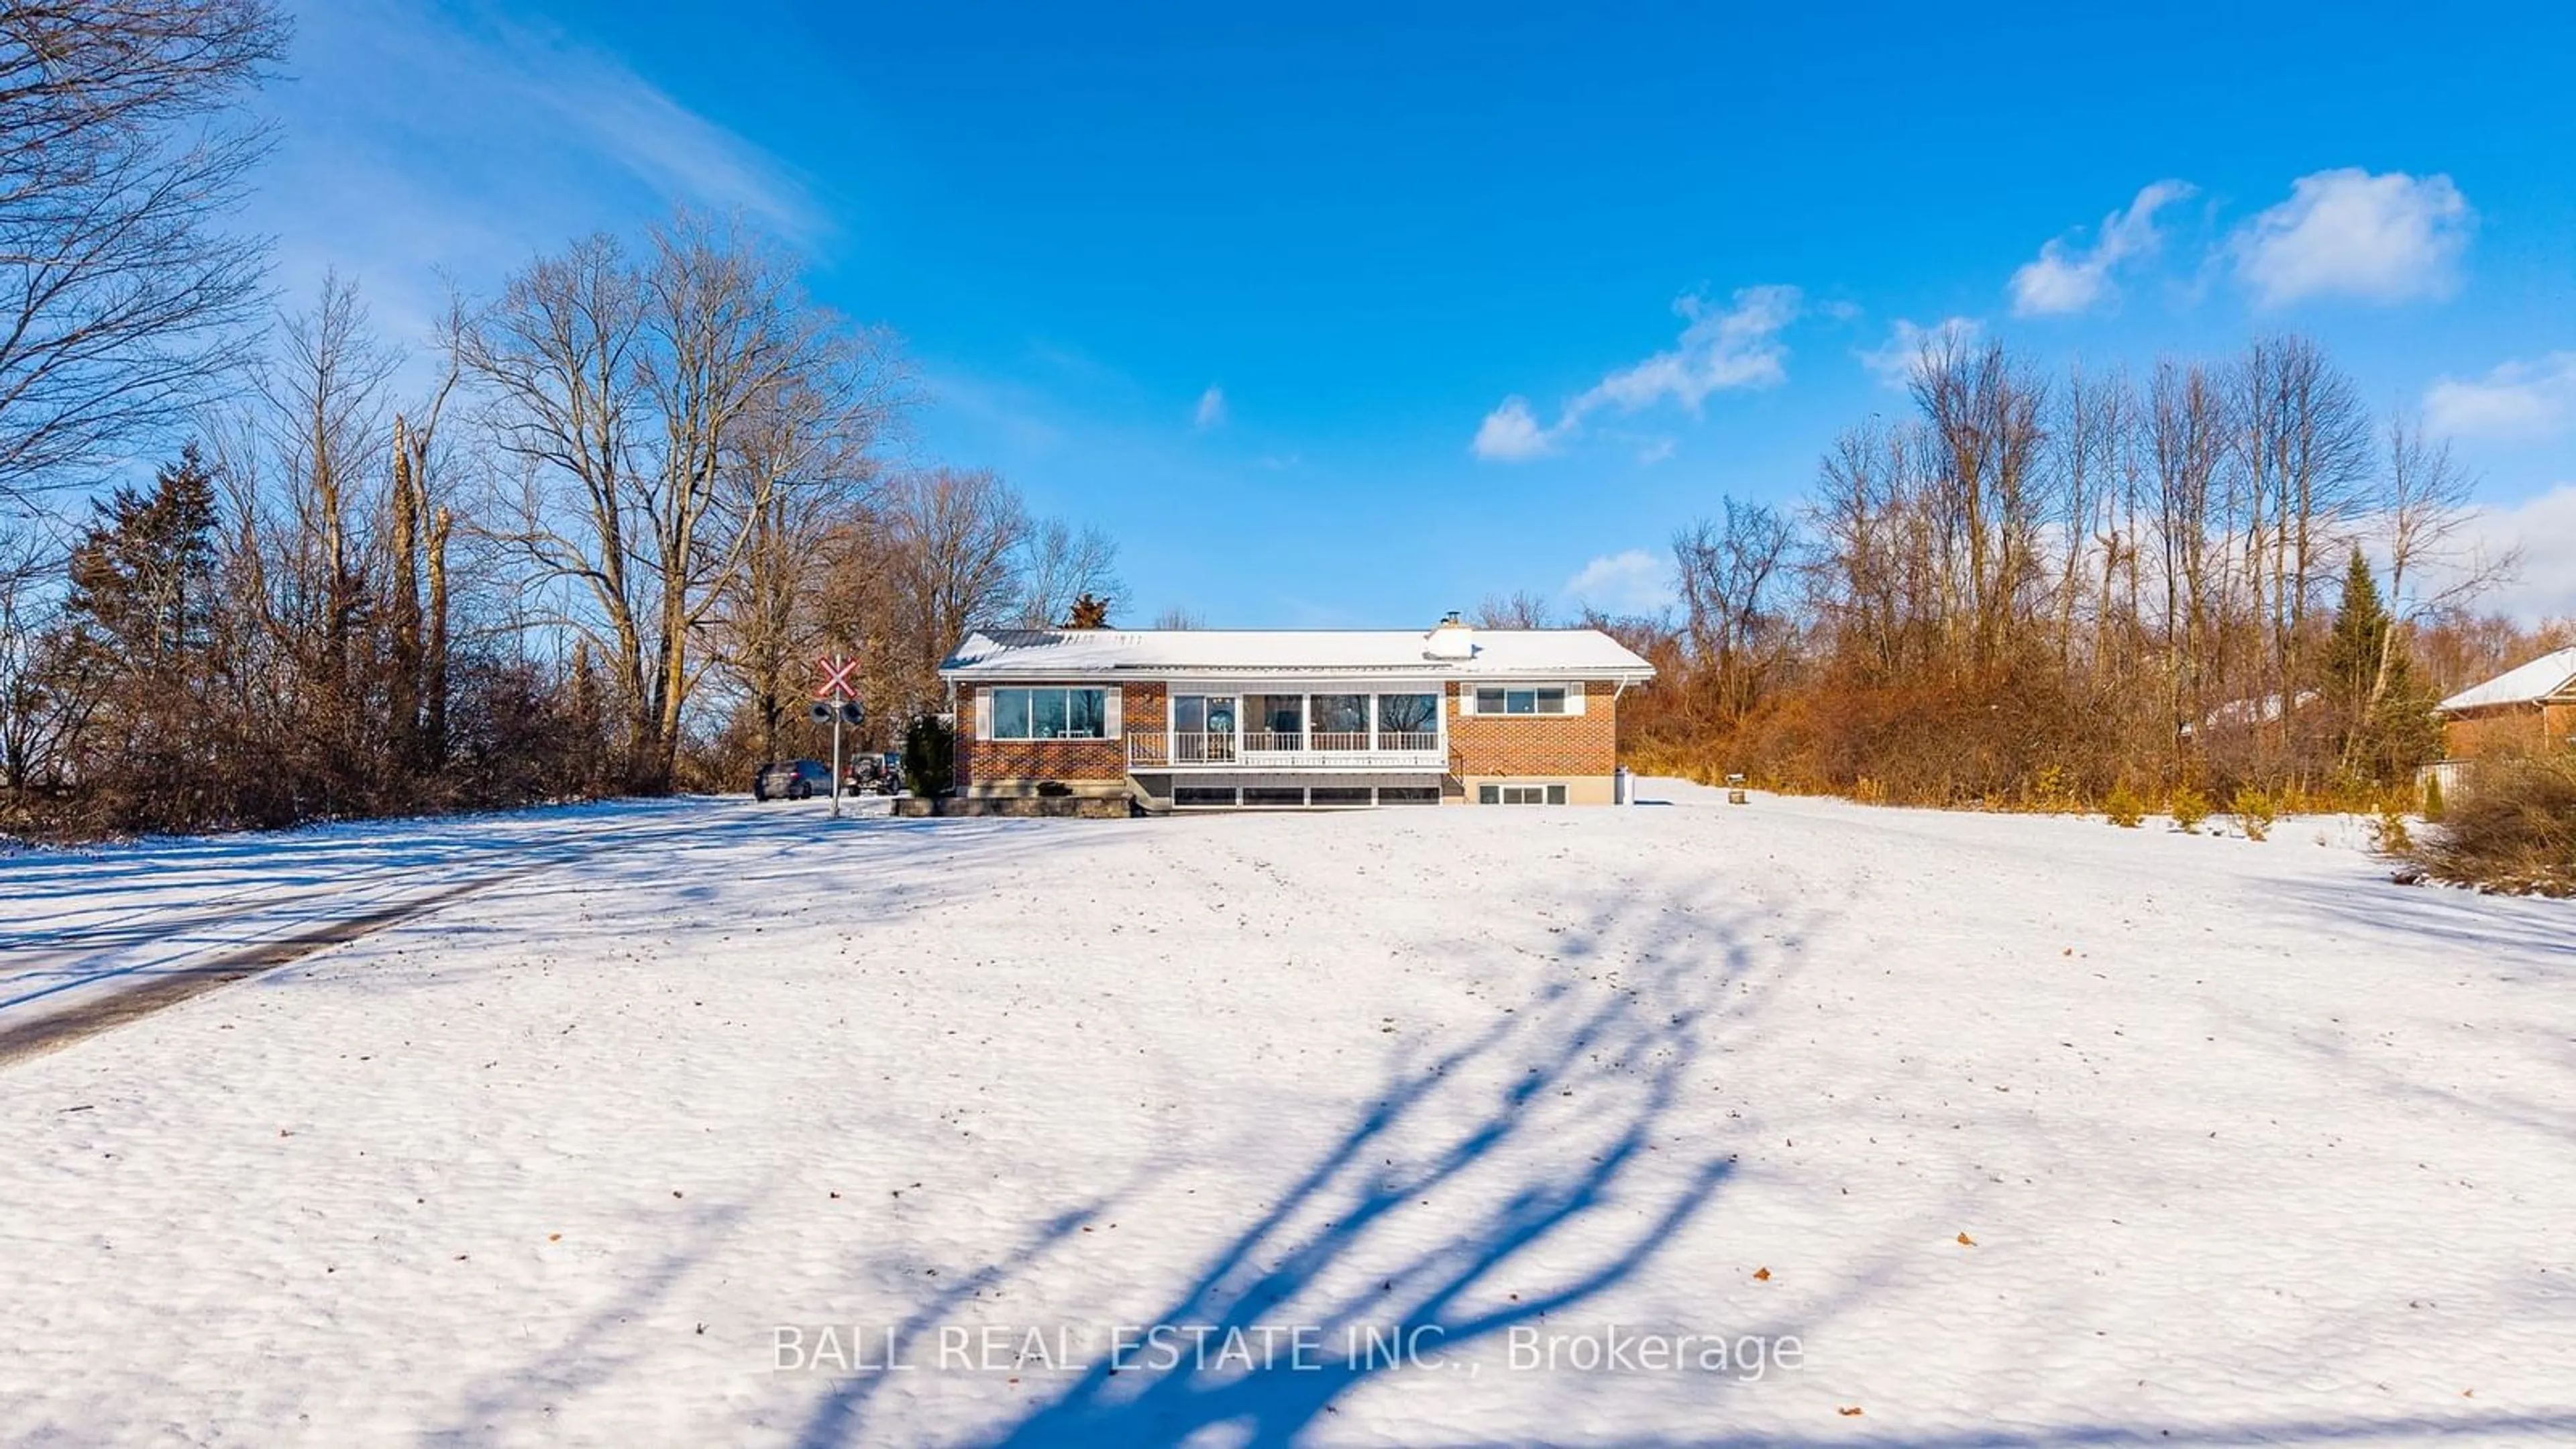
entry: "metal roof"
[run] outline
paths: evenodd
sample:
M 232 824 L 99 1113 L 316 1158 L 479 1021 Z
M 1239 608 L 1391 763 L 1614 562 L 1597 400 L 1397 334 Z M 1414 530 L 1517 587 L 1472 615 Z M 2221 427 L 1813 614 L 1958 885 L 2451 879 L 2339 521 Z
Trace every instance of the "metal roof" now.
M 1641 682 L 1654 674 L 1649 663 L 1598 629 L 1452 630 L 1467 637 L 1465 657 L 1433 653 L 1428 632 L 1408 630 L 1064 630 L 992 629 L 973 632 L 941 666 L 943 678 L 1056 677 L 1113 674 L 1146 677 L 1235 675 L 1304 676 L 1367 674 L 1425 677 L 1582 677 Z
M 2546 654 L 2442 701 L 2440 707 L 2444 712 L 2463 712 L 2494 707 L 2540 703 L 2576 691 L 2576 645 Z

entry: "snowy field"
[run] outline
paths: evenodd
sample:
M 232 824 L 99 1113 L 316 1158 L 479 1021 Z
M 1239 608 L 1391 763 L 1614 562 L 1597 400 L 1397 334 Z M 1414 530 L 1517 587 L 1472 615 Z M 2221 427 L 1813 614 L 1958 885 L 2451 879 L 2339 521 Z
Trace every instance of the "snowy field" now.
M 2391 886 L 2347 823 L 2283 822 L 2269 842 L 1765 798 L 1739 809 L 1675 784 L 1635 810 L 1419 810 L 1117 822 L 828 820 L 824 806 L 698 801 L 143 847 L 86 857 L 0 856 L 1 1026 L 358 901 L 509 874 L 379 932 L 0 1070 L 0 1442 L 55 1443 L 1133 1444 L 2566 1442 L 2576 1438 L 2576 906 Z

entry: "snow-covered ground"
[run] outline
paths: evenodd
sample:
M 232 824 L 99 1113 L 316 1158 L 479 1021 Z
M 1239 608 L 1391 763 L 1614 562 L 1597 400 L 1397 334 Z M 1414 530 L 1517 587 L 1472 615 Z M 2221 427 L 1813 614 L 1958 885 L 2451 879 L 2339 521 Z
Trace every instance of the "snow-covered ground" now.
M 0 861 L 0 944 L 25 974 L 159 940 L 151 922 L 302 909 L 346 877 L 411 888 L 470 869 L 539 866 L 374 935 L 0 1071 L 0 1440 L 15 1442 L 1141 1443 L 2562 1441 L 2576 1437 L 2576 907 L 2389 885 L 2347 823 L 2283 822 L 2269 842 L 1762 797 L 1740 809 L 1670 784 L 1634 810 L 1418 810 L 1119 822 L 827 820 L 823 806 L 706 801 Z
M 339 824 L 276 833 L 152 839 L 135 845 L 60 851 L 22 849 L 0 856 L 0 1043 L 29 1024 L 77 1015 L 120 993 L 194 971 L 233 952 L 286 942 L 335 923 L 355 921 L 441 900 L 520 870 L 558 863 L 611 838 L 630 849 L 661 832 L 701 833 L 705 818 L 694 802 L 630 802 L 418 821 Z

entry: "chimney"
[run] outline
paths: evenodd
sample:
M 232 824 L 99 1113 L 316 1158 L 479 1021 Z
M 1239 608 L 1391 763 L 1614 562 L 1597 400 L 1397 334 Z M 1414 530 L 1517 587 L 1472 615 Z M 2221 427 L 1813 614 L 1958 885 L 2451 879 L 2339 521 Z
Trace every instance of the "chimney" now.
M 1425 658 L 1442 660 L 1464 660 L 1472 658 L 1474 653 L 1474 629 L 1462 621 L 1460 613 L 1454 610 L 1447 613 L 1441 621 L 1426 637 Z

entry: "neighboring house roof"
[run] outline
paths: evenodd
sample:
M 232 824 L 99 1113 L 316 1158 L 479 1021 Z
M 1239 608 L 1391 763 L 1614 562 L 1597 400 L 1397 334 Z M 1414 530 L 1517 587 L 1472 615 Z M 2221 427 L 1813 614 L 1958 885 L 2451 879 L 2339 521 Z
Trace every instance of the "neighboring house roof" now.
M 975 631 L 940 668 L 948 678 L 1064 677 L 1114 673 L 1139 677 L 1281 676 L 1377 674 L 1412 677 L 1576 677 L 1641 682 L 1653 675 L 1652 665 L 1601 631 L 1586 629 L 1525 630 L 1465 629 L 1449 625 L 1435 655 L 1431 634 L 1412 630 L 1102 630 L 996 629 Z
M 2533 705 L 2563 697 L 2576 697 L 2576 645 L 2542 656 L 2441 701 L 2440 709 L 2447 713 L 2463 713 L 2508 706 Z
M 2227 701 L 2213 708 L 2200 722 L 2202 728 L 2216 731 L 2277 722 L 2282 716 L 2282 696 L 2276 693 L 2262 697 Z M 2292 710 L 2304 710 L 2322 697 L 2316 690 L 2300 690 L 2291 696 Z M 2184 734 L 2192 733 L 2192 726 L 2185 724 Z

